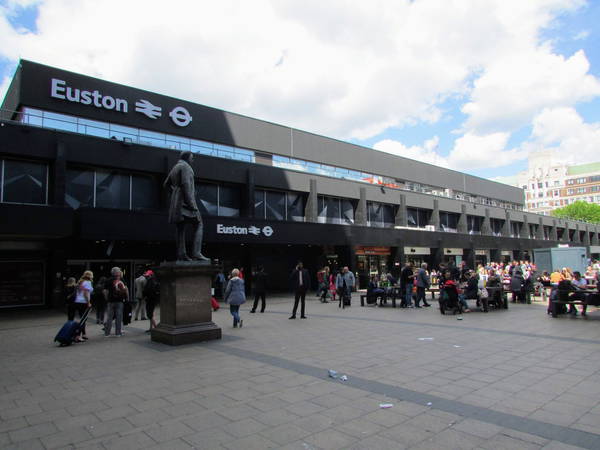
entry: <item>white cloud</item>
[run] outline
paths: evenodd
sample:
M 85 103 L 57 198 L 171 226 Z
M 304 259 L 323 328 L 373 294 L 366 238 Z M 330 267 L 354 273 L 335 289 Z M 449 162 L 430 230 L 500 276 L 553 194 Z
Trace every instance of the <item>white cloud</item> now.
M 503 166 L 524 158 L 527 149 L 545 146 L 552 135 L 550 113 L 600 95 L 600 81 L 589 73 L 589 62 L 583 51 L 565 56 L 556 53 L 551 42 L 541 41 L 541 30 L 553 26 L 556 16 L 583 6 L 582 0 L 418 0 L 374 0 L 369 2 L 272 0 L 200 2 L 190 0 L 171 3 L 155 0 L 125 2 L 118 0 L 12 0 L 0 12 L 0 57 L 15 61 L 21 57 L 161 93 L 343 139 L 368 139 L 395 127 L 424 123 L 433 125 L 444 118 L 445 100 L 460 101 L 466 118 L 448 156 L 441 156 L 437 136 L 419 146 L 406 147 L 398 141 L 380 139 L 375 148 L 460 170 Z M 16 7 L 39 3 L 36 33 L 14 29 L 6 18 Z M 506 149 L 512 130 L 531 124 L 535 116 L 539 133 L 521 147 Z M 586 141 L 594 126 L 579 122 L 575 138 L 567 130 L 556 139 L 563 146 L 571 139 Z M 0 88 L 0 97 L 6 89 L 6 80 Z
M 590 31 L 588 30 L 581 30 L 581 31 L 575 34 L 572 39 L 576 41 L 579 40 L 585 40 L 590 35 Z
M 527 151 L 518 148 L 507 150 L 505 148 L 509 137 L 509 133 L 494 133 L 486 135 L 477 135 L 468 133 L 455 140 L 453 148 L 447 156 L 442 156 L 436 151 L 439 140 L 437 136 L 424 142 L 423 145 L 407 147 L 400 142 L 388 139 L 377 142 L 374 146 L 375 149 L 440 166 L 471 173 L 478 169 L 492 168 L 506 166 L 527 157 Z
M 592 123 L 586 123 L 574 108 L 563 107 L 559 108 L 546 108 L 534 118 L 532 134 L 527 142 L 522 147 L 531 152 L 553 150 L 561 162 L 581 164 L 599 160 L 600 138 L 600 122 Z
M 460 95 L 470 97 L 470 81 L 475 81 L 472 97 L 464 111 L 470 116 L 465 129 L 489 135 L 488 124 L 517 112 L 521 121 L 544 106 L 568 105 L 597 93 L 597 81 L 587 74 L 587 60 L 582 53 L 564 59 L 538 43 L 540 29 L 549 25 L 558 13 L 579 7 L 580 0 L 528 0 L 462 1 L 422 0 L 418 2 L 375 0 L 371 2 L 270 0 L 205 2 L 183 1 L 173 4 L 155 0 L 122 2 L 118 0 L 57 0 L 40 2 L 36 34 L 17 32 L 0 16 L 1 55 L 12 60 L 22 57 L 192 100 L 343 139 L 374 137 L 389 128 L 422 122 L 435 123 L 444 115 L 438 105 L 450 96 Z M 539 92 L 556 92 L 547 105 L 536 94 L 532 100 L 521 95 L 541 80 Z M 519 82 L 514 92 L 505 88 L 495 95 L 503 80 Z M 556 81 L 546 75 L 542 67 L 560 75 Z M 29 4 L 32 0 L 11 3 Z

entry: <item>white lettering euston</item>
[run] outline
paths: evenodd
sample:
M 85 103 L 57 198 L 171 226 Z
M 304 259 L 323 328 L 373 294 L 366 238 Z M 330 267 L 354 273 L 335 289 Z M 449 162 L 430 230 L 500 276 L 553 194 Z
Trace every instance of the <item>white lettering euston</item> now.
M 68 86 L 65 81 L 53 78 L 51 81 L 51 97 L 76 103 L 80 103 L 84 105 L 92 105 L 96 107 L 126 113 L 128 112 L 128 104 L 127 100 L 106 95 L 102 95 L 98 90 L 90 91 L 86 90 L 82 90 Z
M 230 226 L 227 227 L 222 224 L 218 224 L 217 227 L 217 234 L 244 234 L 244 235 L 248 234 L 248 230 L 246 227 L 242 227 Z

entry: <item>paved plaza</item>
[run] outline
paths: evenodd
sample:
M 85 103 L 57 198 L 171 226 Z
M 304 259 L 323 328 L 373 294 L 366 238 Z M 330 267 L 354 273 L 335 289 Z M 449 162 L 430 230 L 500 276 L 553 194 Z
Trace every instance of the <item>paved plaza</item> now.
M 178 347 L 152 343 L 144 330 L 148 322 L 132 322 L 123 338 L 102 338 L 100 327 L 89 320 L 89 342 L 62 349 L 50 343 L 66 317 L 58 313 L 45 311 L 4 314 L 0 321 L 0 448 L 46 449 L 65 448 L 90 449 L 300 449 L 539 449 L 600 448 L 600 311 L 591 310 L 588 318 L 549 318 L 543 304 L 511 305 L 508 311 L 475 312 L 458 317 L 440 315 L 437 307 L 413 310 L 358 306 L 356 294 L 352 308 L 342 310 L 333 304 L 321 304 L 312 296 L 307 305 L 308 320 L 289 320 L 292 298 L 281 296 L 269 302 L 266 314 L 248 314 L 249 304 L 242 306 L 243 328 L 233 330 L 228 307 L 212 315 L 223 330 L 223 340 Z M 348 376 L 347 382 L 328 377 L 328 368 Z

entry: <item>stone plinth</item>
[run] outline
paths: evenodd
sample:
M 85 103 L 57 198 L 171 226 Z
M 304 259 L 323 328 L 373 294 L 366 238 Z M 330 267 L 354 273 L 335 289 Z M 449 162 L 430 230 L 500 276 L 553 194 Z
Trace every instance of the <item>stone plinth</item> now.
M 221 329 L 212 320 L 211 293 L 211 281 L 218 268 L 209 264 L 192 262 L 169 262 L 161 264 L 156 270 L 160 283 L 160 324 L 150 332 L 152 341 L 159 342 L 170 345 L 179 345 L 221 338 Z

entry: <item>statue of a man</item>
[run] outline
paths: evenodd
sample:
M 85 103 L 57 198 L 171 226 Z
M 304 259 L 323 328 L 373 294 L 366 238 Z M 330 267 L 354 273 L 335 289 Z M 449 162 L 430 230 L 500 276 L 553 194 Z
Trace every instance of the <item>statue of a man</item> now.
M 195 198 L 194 171 L 191 165 L 193 158 L 193 152 L 186 151 L 181 153 L 180 159 L 170 172 L 164 183 L 164 187 L 171 187 L 171 194 L 168 219 L 169 223 L 173 223 L 177 226 L 176 233 L 177 261 L 189 261 L 193 260 L 206 261 L 210 261 L 201 252 L 203 229 L 203 222 Z M 188 256 L 186 250 L 186 228 L 191 224 L 193 231 L 193 248 L 191 257 Z

